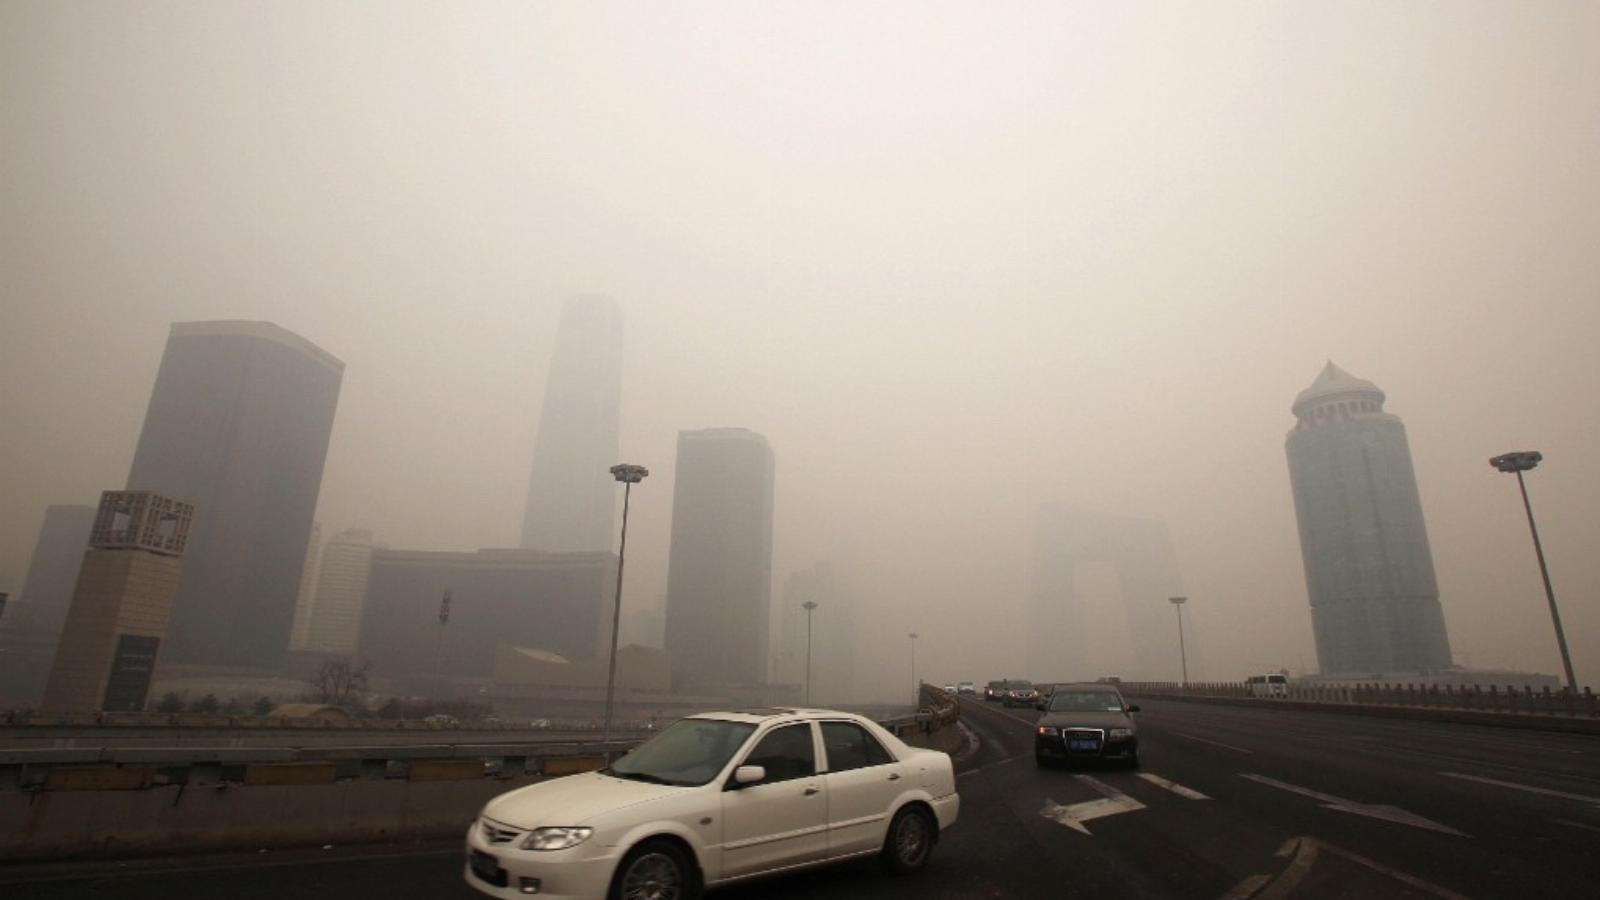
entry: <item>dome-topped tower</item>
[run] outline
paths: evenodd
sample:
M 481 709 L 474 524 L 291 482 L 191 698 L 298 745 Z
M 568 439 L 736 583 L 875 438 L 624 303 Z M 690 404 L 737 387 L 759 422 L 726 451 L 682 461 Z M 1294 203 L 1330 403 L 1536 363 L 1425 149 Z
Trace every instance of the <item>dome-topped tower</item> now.
M 1296 420 L 1286 445 L 1319 660 L 1323 675 L 1363 677 L 1437 671 L 1452 664 L 1418 490 L 1403 421 L 1383 409 L 1385 394 L 1372 382 L 1349 375 L 1330 361 L 1309 387 L 1298 394 L 1292 407 Z
M 1353 376 L 1340 368 L 1330 360 L 1312 384 L 1298 394 L 1291 409 L 1302 428 L 1330 421 L 1382 414 L 1386 395 L 1373 382 Z

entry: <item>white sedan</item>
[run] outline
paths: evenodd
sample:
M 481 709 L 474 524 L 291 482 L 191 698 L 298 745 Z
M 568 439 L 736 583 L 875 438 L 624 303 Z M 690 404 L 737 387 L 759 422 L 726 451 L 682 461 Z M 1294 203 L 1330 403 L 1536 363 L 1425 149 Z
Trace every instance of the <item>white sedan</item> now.
M 834 711 L 776 709 L 707 713 L 679 720 L 604 770 L 543 781 L 490 800 L 467 833 L 466 881 L 494 897 L 615 898 L 630 900 L 674 900 L 697 897 L 703 889 L 763 875 L 876 854 L 892 872 L 909 873 L 924 867 L 941 830 L 954 824 L 960 805 L 949 755 L 908 746 L 867 718 Z

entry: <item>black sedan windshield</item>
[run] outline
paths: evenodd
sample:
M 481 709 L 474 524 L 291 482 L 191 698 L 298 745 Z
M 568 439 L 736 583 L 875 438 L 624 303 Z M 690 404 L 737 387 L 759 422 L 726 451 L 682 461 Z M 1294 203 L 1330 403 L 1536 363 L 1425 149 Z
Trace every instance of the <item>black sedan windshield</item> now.
M 1123 712 L 1124 708 L 1118 695 L 1107 692 L 1062 692 L 1058 691 L 1052 697 L 1049 708 L 1050 712 L 1063 711 L 1090 712 Z
M 755 729 L 755 724 L 711 719 L 684 719 L 675 723 L 616 762 L 603 772 L 618 778 L 679 786 L 696 786 L 706 784 L 717 775 Z

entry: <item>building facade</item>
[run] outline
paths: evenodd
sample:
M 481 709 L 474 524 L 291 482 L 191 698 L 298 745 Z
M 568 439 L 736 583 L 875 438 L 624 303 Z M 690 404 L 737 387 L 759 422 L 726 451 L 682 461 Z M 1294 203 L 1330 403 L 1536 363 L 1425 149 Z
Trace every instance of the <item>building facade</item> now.
M 95 519 L 98 507 L 86 505 L 53 505 L 47 508 L 20 594 L 13 598 L 0 622 L 0 707 L 25 707 L 37 704 L 41 699 Z
M 438 552 L 374 549 L 361 624 L 357 654 L 373 663 L 376 677 L 407 680 L 424 685 L 442 680 L 487 679 L 492 673 L 498 643 L 551 652 L 574 662 L 587 662 L 609 647 L 610 605 L 615 585 L 616 554 L 558 554 L 522 549 Z
M 617 463 L 621 381 L 622 330 L 620 313 L 609 297 L 589 296 L 570 299 L 563 309 L 545 388 L 525 510 L 522 547 L 552 552 L 608 552 L 618 539 L 613 530 L 616 489 L 608 468 Z
M 306 649 L 331 654 L 347 655 L 356 652 L 375 546 L 372 532 L 365 529 L 347 529 L 329 540 L 322 551 L 322 560 L 307 635 Z
M 1451 666 L 1451 657 L 1424 519 L 1404 424 L 1382 408 L 1387 397 L 1374 383 L 1353 377 L 1330 362 L 1309 387 L 1298 395 L 1292 407 L 1297 422 L 1286 438 L 1286 449 L 1320 669 L 1325 676 L 1436 672 Z
M 697 690 L 767 683 L 768 669 L 774 481 L 774 456 L 766 437 L 744 429 L 721 428 L 680 432 L 677 448 L 669 562 L 665 642 L 674 668 L 675 690 Z
M 186 498 L 197 510 L 164 658 L 174 663 L 271 668 L 281 663 L 288 643 L 342 377 L 343 363 L 304 339 L 270 323 L 225 321 L 173 324 L 129 476 L 127 488 Z
M 320 521 L 313 520 L 308 540 L 306 556 L 297 593 L 289 648 L 293 651 L 306 651 L 312 612 L 314 608 L 317 576 L 320 565 L 322 546 Z
M 50 712 L 143 712 L 157 658 L 171 617 L 194 508 L 190 504 L 148 492 L 105 491 L 82 562 L 41 707 Z

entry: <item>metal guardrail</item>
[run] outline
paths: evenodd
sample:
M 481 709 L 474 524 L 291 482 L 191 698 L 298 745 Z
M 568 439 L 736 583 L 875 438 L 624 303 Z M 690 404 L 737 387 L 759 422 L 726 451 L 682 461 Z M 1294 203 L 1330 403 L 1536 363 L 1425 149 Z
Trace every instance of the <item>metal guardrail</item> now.
M 1454 710 L 1515 715 L 1534 715 L 1600 718 L 1600 700 L 1588 686 L 1578 695 L 1563 688 L 1556 690 L 1546 687 L 1536 690 L 1530 686 L 1472 686 L 1362 683 L 1347 685 L 1286 685 L 1286 694 L 1273 697 L 1251 692 L 1251 685 L 1238 682 L 1183 683 L 1171 682 L 1122 682 L 1117 686 L 1127 696 L 1259 699 L 1268 702 L 1279 699 L 1304 703 L 1355 706 L 1406 707 L 1422 709 Z

